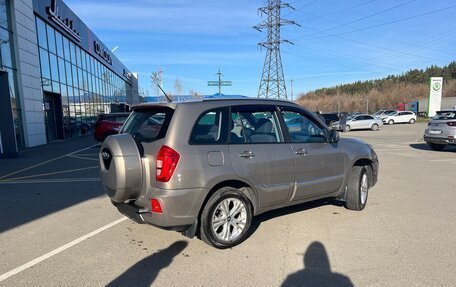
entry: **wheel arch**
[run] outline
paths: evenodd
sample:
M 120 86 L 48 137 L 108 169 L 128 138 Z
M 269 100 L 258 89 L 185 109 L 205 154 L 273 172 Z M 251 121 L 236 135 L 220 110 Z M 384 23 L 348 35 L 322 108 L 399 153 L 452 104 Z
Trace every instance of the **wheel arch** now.
M 368 168 L 369 176 L 369 183 L 370 187 L 372 187 L 374 182 L 374 178 L 373 161 L 367 158 L 362 158 L 360 159 L 359 159 L 354 163 L 352 167 L 357 166 L 365 166 Z
M 206 197 L 201 207 L 200 213 L 210 197 L 213 193 L 221 188 L 226 187 L 230 187 L 238 189 L 249 199 L 252 205 L 254 212 L 257 208 L 258 204 L 257 198 L 258 199 L 256 192 L 254 190 L 250 184 L 244 181 L 237 179 L 228 179 L 230 180 L 225 180 L 218 183 L 211 188 L 206 196 Z
M 258 197 L 256 193 L 250 184 L 249 184 L 244 181 L 237 179 L 228 179 L 220 182 L 216 184 L 211 188 L 210 188 L 203 201 L 200 207 L 198 214 L 198 223 L 197 232 L 199 237 L 199 233 L 200 229 L 201 217 L 204 208 L 212 195 L 218 190 L 224 187 L 231 187 L 240 190 L 249 200 L 252 206 L 253 215 L 255 215 L 256 210 L 258 210 Z

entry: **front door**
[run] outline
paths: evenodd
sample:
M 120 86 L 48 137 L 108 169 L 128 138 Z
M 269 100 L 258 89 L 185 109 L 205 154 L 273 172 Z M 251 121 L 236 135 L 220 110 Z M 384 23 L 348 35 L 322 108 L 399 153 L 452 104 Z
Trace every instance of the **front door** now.
M 44 97 L 43 97 L 45 116 L 46 129 L 47 137 L 48 141 L 51 141 L 64 138 L 64 134 L 63 113 L 61 95 L 59 94 L 44 92 Z
M 276 205 L 287 202 L 293 189 L 295 163 L 293 153 L 289 144 L 284 142 L 283 136 L 281 132 L 276 111 L 274 106 L 258 106 L 246 107 L 232 108 L 231 116 L 230 149 L 230 158 L 234 169 L 237 175 L 253 185 L 258 194 L 260 207 L 266 207 Z
M 343 151 L 337 143 L 332 144 L 328 143 L 326 129 L 308 113 L 297 109 L 284 107 L 281 111 L 294 155 L 296 168 L 295 175 L 296 188 L 290 200 L 297 201 L 307 198 L 323 195 L 337 191 L 342 185 L 344 177 L 344 170 L 345 160 Z

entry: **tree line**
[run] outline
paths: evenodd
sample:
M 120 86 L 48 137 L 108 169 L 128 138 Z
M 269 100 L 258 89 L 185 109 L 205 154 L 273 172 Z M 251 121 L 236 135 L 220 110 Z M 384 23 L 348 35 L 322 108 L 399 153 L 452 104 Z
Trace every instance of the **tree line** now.
M 443 92 L 443 97 L 456 96 L 456 62 L 452 61 L 449 65 L 442 67 L 434 65 L 424 69 L 416 69 L 410 70 L 401 75 L 390 75 L 385 78 L 365 81 L 359 81 L 352 83 L 340 85 L 333 87 L 317 89 L 317 90 L 299 94 L 297 102 L 312 110 L 322 110 L 327 112 L 340 110 L 351 112 L 360 111 L 365 112 L 367 107 L 370 113 L 379 109 L 391 109 L 396 107 L 398 103 L 404 103 L 428 97 L 429 93 L 429 77 L 444 77 Z

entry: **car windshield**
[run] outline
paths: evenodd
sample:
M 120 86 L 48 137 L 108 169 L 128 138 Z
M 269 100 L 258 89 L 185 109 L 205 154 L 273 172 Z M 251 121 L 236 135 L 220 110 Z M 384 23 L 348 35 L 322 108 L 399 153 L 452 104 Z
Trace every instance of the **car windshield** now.
M 385 111 L 382 110 L 378 111 L 372 115 L 380 115 L 384 113 L 384 112 Z
M 454 111 L 441 111 L 437 112 L 437 113 L 433 118 L 433 120 L 452 120 L 456 119 L 456 110 Z

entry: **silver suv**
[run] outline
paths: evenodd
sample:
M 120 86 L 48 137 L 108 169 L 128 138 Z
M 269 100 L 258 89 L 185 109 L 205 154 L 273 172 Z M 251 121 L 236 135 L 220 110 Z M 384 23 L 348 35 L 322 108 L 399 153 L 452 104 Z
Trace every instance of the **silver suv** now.
M 456 109 L 452 110 L 446 110 L 438 111 L 437 113 L 428 124 L 428 128 L 425 128 L 424 139 L 432 150 L 436 150 L 439 151 L 444 149 L 446 145 L 456 145 Z
M 355 139 L 340 139 L 337 131 L 328 129 L 326 125 L 309 111 L 291 102 L 275 100 L 247 99 L 226 99 L 222 100 L 206 100 L 180 103 L 146 104 L 136 106 L 118 135 L 109 136 L 102 145 L 99 158 L 102 183 L 112 202 L 120 212 L 140 223 L 146 223 L 165 229 L 178 231 L 189 237 L 198 236 L 207 243 L 217 248 L 227 248 L 238 244 L 248 237 L 253 217 L 267 211 L 327 197 L 343 200 L 348 209 L 361 210 L 365 207 L 369 189 L 377 182 L 378 168 L 378 158 L 370 145 Z

